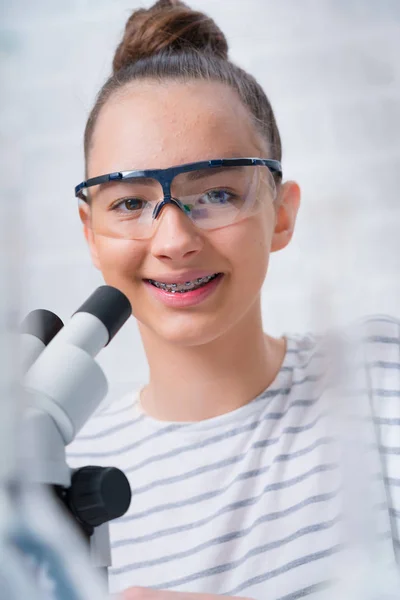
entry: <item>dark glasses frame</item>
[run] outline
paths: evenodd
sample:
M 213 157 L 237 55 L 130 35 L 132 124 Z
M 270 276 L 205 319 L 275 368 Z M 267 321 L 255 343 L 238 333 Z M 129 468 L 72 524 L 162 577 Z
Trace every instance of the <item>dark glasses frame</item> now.
M 138 178 L 150 178 L 154 179 L 160 183 L 163 190 L 164 198 L 162 202 L 158 203 L 154 210 L 153 218 L 156 218 L 164 205 L 168 203 L 178 204 L 177 202 L 171 195 L 171 185 L 174 178 L 179 174 L 201 169 L 226 167 L 247 166 L 266 166 L 271 172 L 271 173 L 280 179 L 282 178 L 282 167 L 280 162 L 272 159 L 250 158 L 231 158 L 227 159 L 215 159 L 204 161 L 189 163 L 164 169 L 142 170 L 136 170 L 115 172 L 91 178 L 81 183 L 75 187 L 75 196 L 87 203 L 89 200 L 84 194 L 83 190 L 99 184 L 116 181 L 128 180 Z

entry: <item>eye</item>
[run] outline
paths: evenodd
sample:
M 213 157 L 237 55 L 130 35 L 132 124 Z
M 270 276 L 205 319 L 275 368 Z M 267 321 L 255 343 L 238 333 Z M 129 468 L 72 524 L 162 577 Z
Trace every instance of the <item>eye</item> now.
M 226 204 L 231 201 L 234 197 L 234 195 L 226 190 L 222 189 L 215 189 L 207 192 L 200 197 L 198 201 L 199 204 Z
M 136 198 L 125 198 L 117 201 L 111 208 L 113 210 L 118 210 L 122 212 L 138 212 L 144 208 L 146 202 L 140 199 Z

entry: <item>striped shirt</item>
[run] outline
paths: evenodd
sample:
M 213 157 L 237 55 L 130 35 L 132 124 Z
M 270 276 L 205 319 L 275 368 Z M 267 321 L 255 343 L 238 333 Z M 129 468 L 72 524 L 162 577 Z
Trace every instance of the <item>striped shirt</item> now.
M 132 489 L 132 501 L 127 514 L 111 523 L 112 566 L 109 571 L 111 592 L 117 592 L 131 586 L 247 597 L 257 600 L 292 599 L 318 595 L 329 588 L 338 576 L 354 575 L 356 555 L 372 559 L 362 579 L 367 590 L 372 588 L 379 566 L 400 564 L 400 322 L 390 317 L 380 316 L 363 319 L 357 352 L 349 353 L 351 360 L 361 357 L 357 364 L 343 361 L 351 336 L 286 335 L 287 349 L 279 374 L 264 392 L 244 406 L 224 415 L 194 423 L 173 423 L 158 421 L 140 412 L 137 392 L 127 395 L 92 417 L 68 449 L 68 462 L 73 468 L 91 464 L 118 467 L 126 473 Z

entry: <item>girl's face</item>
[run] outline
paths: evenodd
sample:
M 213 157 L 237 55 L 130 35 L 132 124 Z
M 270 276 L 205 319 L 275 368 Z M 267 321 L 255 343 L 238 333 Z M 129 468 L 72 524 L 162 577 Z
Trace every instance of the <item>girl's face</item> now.
M 251 311 L 260 311 L 260 291 L 267 271 L 270 252 L 284 247 L 291 238 L 299 200 L 297 184 L 287 183 L 281 187 L 277 205 L 268 196 L 259 213 L 221 229 L 206 230 L 198 229 L 180 209 L 170 204 L 163 208 L 150 239 L 140 240 L 118 239 L 96 235 L 85 223 L 84 228 L 94 265 L 101 270 L 106 283 L 120 289 L 129 299 L 141 329 L 170 343 L 191 346 L 207 343 L 222 335 L 241 321 Z M 100 112 L 93 136 L 88 165 L 88 177 L 124 170 L 165 168 L 186 163 L 218 158 L 247 157 L 271 157 L 269 150 L 255 129 L 247 110 L 233 90 L 221 84 L 208 82 L 142 82 L 132 84 L 111 98 Z M 154 294 L 147 279 L 169 282 L 192 279 L 195 271 L 210 274 L 223 273 L 213 291 L 198 303 L 185 306 L 170 305 Z M 82 217 L 86 207 L 81 207 Z

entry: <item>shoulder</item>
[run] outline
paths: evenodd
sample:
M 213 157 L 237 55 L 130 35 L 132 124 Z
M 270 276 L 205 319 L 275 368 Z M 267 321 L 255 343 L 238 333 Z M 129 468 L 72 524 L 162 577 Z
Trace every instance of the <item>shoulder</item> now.
M 380 361 L 383 368 L 385 359 L 392 363 L 393 369 L 397 365 L 400 369 L 400 319 L 386 315 L 369 315 L 342 326 L 317 334 L 308 334 L 300 338 L 296 346 L 300 355 L 332 356 L 336 353 L 344 358 L 349 357 L 349 353 L 357 349 L 360 357 L 364 357 L 367 365 L 371 367 L 371 361 Z
M 364 365 L 367 381 L 367 385 L 376 423 L 381 427 L 382 433 L 386 439 L 397 439 L 398 453 L 400 457 L 400 320 L 386 315 L 379 315 L 364 319 L 360 324 L 362 334 L 360 346 L 363 352 Z
M 391 389 L 396 392 L 400 400 L 400 319 L 386 315 L 373 315 L 361 319 L 354 324 L 352 330 L 353 338 L 358 344 L 361 351 L 364 364 L 367 371 L 372 389 L 376 391 L 387 389 Z
M 395 554 L 400 565 L 400 320 L 386 315 L 379 315 L 365 319 L 361 324 L 364 335 L 362 345 L 365 352 L 365 371 L 367 375 L 368 393 L 372 415 L 372 422 L 375 429 L 375 441 L 378 449 L 382 467 L 383 480 L 385 484 L 388 510 Z
M 399 352 L 400 342 L 400 319 L 387 315 L 374 315 L 367 316 L 355 322 L 355 327 L 363 334 L 362 341 L 367 344 L 371 344 L 377 352 Z
M 399 397 L 398 409 L 400 417 L 400 319 L 387 315 L 368 315 L 352 322 L 316 333 L 296 334 L 287 336 L 289 341 L 288 348 L 290 355 L 286 357 L 286 365 L 290 364 L 294 380 L 321 382 L 321 378 L 325 385 L 337 384 L 342 377 L 351 373 L 351 378 L 355 381 L 355 372 L 362 372 L 367 378 L 367 386 L 372 388 L 375 392 L 379 390 L 391 389 L 394 397 L 397 393 Z

